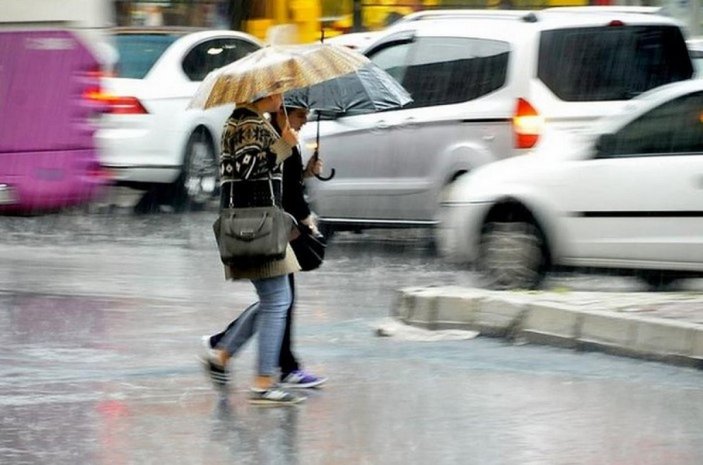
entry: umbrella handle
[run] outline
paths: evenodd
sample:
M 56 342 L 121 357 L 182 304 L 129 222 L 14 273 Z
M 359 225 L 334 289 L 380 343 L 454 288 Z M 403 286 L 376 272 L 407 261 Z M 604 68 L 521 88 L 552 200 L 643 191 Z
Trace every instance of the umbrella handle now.
M 328 181 L 332 179 L 335 175 L 336 174 L 336 170 L 333 168 L 332 168 L 329 175 L 327 176 L 317 175 L 316 173 L 315 177 L 320 180 L 323 181 Z
M 315 177 L 319 180 L 324 181 L 328 181 L 332 179 L 335 175 L 337 171 L 333 168 L 332 168 L 329 175 L 327 176 L 323 176 L 315 173 Z M 311 158 L 315 159 L 319 159 L 319 152 L 318 148 L 316 148 Z M 319 139 L 318 137 L 317 145 L 319 146 Z M 318 136 L 319 138 L 319 133 Z

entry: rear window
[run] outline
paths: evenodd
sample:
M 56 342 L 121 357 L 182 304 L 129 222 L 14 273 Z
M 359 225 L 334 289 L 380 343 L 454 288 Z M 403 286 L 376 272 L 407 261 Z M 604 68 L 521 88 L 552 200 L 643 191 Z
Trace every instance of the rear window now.
M 121 34 L 114 37 L 119 55 L 115 68 L 116 75 L 120 77 L 127 78 L 142 79 L 149 71 L 157 60 L 172 43 L 179 38 L 178 36 L 165 34 Z
M 546 31 L 542 33 L 540 41 L 538 77 L 556 96 L 565 101 L 594 101 L 627 100 L 655 87 L 669 83 L 691 78 L 693 70 L 684 39 L 679 28 L 674 26 L 612 26 L 608 27 L 578 28 Z

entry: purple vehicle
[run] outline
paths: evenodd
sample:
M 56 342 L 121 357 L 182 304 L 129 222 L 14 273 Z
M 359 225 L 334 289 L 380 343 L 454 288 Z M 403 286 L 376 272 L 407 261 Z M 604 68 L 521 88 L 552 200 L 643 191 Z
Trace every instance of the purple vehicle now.
M 89 202 L 99 195 L 108 180 L 101 170 L 94 141 L 97 120 L 104 105 L 94 98 L 100 91 L 100 62 L 72 31 L 60 29 L 9 29 L 0 30 L 0 211 L 23 214 L 55 210 Z

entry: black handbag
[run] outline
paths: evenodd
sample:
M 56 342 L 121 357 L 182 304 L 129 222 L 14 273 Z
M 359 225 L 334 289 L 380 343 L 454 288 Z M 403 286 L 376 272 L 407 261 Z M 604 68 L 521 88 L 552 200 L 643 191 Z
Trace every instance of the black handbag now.
M 297 238 L 291 241 L 291 246 L 301 267 L 302 271 L 310 271 L 320 267 L 324 259 L 326 246 L 326 242 L 324 236 L 320 234 L 315 235 L 307 225 L 300 223 L 298 227 L 300 233 Z
M 296 223 L 294 218 L 276 205 L 270 177 L 269 180 L 272 205 L 260 207 L 233 207 L 233 194 L 231 193 L 229 207 L 222 210 L 218 218 L 213 224 L 213 228 L 221 259 L 223 264 L 241 267 L 248 267 L 274 260 L 279 260 L 285 257 L 292 230 Z

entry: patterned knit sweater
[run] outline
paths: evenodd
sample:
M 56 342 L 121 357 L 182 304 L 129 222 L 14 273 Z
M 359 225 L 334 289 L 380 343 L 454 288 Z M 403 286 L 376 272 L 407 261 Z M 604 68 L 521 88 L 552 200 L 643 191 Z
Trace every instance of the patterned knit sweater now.
M 248 192 L 248 189 L 237 189 L 237 185 L 245 186 L 239 183 L 268 183 L 269 177 L 279 182 L 283 181 L 281 163 L 292 154 L 292 147 L 283 139 L 278 134 L 265 117 L 252 108 L 244 106 L 236 108 L 225 124 L 221 141 L 220 166 L 222 205 L 228 205 L 231 188 L 235 186 L 235 192 Z M 227 279 L 261 279 L 290 274 L 301 269 L 289 245 L 285 258 L 250 267 L 225 266 L 225 275 Z M 281 192 L 279 188 L 276 193 L 276 204 L 281 205 Z

